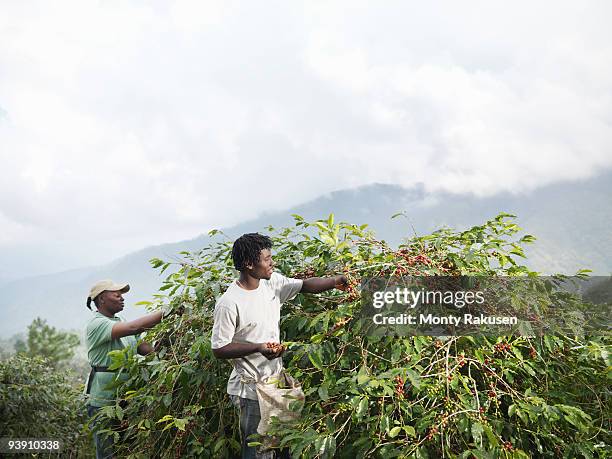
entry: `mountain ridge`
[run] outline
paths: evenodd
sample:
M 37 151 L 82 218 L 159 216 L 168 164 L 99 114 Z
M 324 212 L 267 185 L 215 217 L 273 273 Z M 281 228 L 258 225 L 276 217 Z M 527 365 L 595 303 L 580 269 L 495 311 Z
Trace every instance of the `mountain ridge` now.
M 323 218 L 334 212 L 336 219 L 360 224 L 367 223 L 379 238 L 395 245 L 404 237 L 411 237 L 413 229 L 418 234 L 426 234 L 442 226 L 464 229 L 482 223 L 503 211 L 517 215 L 517 224 L 538 238 L 535 245 L 527 249 L 527 266 L 544 273 L 563 272 L 570 275 L 582 268 L 592 268 L 596 273 L 608 275 L 612 270 L 612 263 L 608 256 L 612 251 L 612 205 L 608 198 L 612 193 L 612 173 L 608 172 L 586 181 L 559 183 L 543 187 L 528 194 L 514 195 L 508 193 L 482 198 L 471 195 L 458 195 L 447 193 L 425 193 L 423 185 L 407 188 L 390 184 L 374 184 L 352 189 L 339 190 L 281 212 L 264 212 L 254 219 L 221 230 L 232 239 L 245 232 L 262 231 L 268 226 L 281 227 L 292 223 L 291 214 L 299 214 L 308 220 Z M 78 328 L 84 325 L 90 313 L 84 306 L 89 286 L 103 277 L 130 282 L 132 290 L 126 297 L 125 317 L 129 319 L 143 313 L 143 309 L 131 307 L 135 302 L 151 298 L 163 280 L 149 265 L 150 258 L 169 258 L 184 250 L 193 251 L 203 247 L 209 239 L 205 233 L 191 239 L 145 247 L 120 257 L 104 265 L 87 267 L 11 281 L 0 286 L 0 337 L 22 331 L 37 315 L 48 319 L 51 325 L 61 328 Z M 406 218 L 392 220 L 390 216 L 403 210 Z

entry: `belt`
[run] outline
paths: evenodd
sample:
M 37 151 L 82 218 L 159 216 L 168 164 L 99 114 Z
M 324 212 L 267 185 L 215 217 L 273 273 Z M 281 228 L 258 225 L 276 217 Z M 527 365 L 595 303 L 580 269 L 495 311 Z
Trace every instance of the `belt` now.
M 89 395 L 94 375 L 98 372 L 116 372 L 116 370 L 111 370 L 106 366 L 91 366 L 90 374 L 89 375 L 86 393 L 87 394 Z

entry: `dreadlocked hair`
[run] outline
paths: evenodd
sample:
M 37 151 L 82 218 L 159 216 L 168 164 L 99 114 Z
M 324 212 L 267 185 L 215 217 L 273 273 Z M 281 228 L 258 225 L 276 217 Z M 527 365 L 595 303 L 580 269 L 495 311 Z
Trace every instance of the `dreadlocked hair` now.
M 249 264 L 254 265 L 259 262 L 261 251 L 265 249 L 271 249 L 272 243 L 270 237 L 256 233 L 247 233 L 238 238 L 234 243 L 232 249 L 232 257 L 235 268 L 239 271 L 244 271 Z

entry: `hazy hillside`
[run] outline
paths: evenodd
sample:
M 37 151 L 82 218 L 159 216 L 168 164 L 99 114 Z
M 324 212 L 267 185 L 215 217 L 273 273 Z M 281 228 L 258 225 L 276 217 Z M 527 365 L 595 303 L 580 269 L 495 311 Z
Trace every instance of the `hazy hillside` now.
M 461 228 L 480 223 L 502 211 L 518 214 L 520 226 L 538 238 L 536 245 L 528 251 L 530 267 L 544 273 L 561 272 L 572 274 L 579 268 L 589 268 L 600 274 L 610 274 L 612 270 L 612 211 L 612 172 L 588 181 L 553 185 L 538 190 L 528 195 L 513 196 L 508 194 L 487 198 L 446 194 L 426 195 L 421 188 L 406 189 L 393 185 L 374 185 L 351 190 L 338 191 L 280 213 L 265 214 L 254 220 L 223 230 L 231 237 L 247 232 L 261 230 L 269 224 L 276 226 L 291 223 L 291 214 L 297 213 L 309 219 L 323 218 L 333 211 L 337 219 L 358 223 L 368 223 L 382 239 L 395 243 L 414 232 L 424 234 L 444 225 Z M 109 278 L 128 281 L 133 289 L 127 296 L 125 317 L 132 317 L 143 312 L 131 304 L 150 297 L 161 283 L 157 272 L 151 269 L 148 260 L 153 257 L 169 258 L 182 250 L 194 250 L 206 244 L 207 236 L 201 236 L 191 240 L 145 248 L 121 258 L 107 265 L 70 271 L 14 281 L 0 287 L 0 337 L 22 331 L 38 315 L 49 320 L 50 324 L 63 328 L 81 328 L 90 314 L 84 305 L 89 286 L 98 279 Z M 389 219 L 397 211 L 405 211 L 407 218 Z

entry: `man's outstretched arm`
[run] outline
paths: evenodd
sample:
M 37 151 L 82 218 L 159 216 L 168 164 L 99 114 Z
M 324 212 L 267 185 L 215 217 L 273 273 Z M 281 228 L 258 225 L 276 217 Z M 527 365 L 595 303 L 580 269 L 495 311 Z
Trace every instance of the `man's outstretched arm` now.
M 330 290 L 336 288 L 343 290 L 348 286 L 348 282 L 346 276 L 342 275 L 337 275 L 339 276 L 335 276 L 324 278 L 315 277 L 311 278 L 305 279 L 304 278 L 302 287 L 300 291 L 302 293 L 319 293 Z
M 162 311 L 157 311 L 128 322 L 116 322 L 113 326 L 111 332 L 111 339 L 118 339 L 122 337 L 140 334 L 141 333 L 153 327 L 162 320 Z

